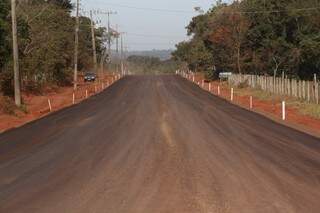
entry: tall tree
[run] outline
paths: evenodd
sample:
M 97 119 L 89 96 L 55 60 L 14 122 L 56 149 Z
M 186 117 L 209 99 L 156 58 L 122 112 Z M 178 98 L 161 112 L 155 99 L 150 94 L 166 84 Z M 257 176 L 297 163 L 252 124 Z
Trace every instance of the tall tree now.
M 9 50 L 10 50 L 8 41 L 9 27 L 9 23 L 8 19 L 10 7 L 9 2 L 8 0 L 4 0 L 0 2 L 0 73 L 3 68 L 5 64 L 6 60 L 7 61 L 10 54 Z

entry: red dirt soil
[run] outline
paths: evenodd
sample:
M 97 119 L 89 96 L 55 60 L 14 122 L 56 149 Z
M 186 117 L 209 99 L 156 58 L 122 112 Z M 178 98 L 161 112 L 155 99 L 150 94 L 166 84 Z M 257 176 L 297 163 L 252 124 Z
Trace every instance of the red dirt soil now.
M 317 119 L 310 116 L 301 114 L 297 109 L 286 106 L 286 123 L 293 127 L 298 129 L 307 131 L 311 130 L 311 133 L 320 134 L 320 119 Z M 276 120 L 280 121 L 282 115 L 281 101 L 274 101 L 254 99 L 253 102 L 253 111 L 263 114 L 272 118 Z M 213 81 L 215 82 L 211 82 L 212 87 L 210 92 L 218 96 L 218 86 L 220 86 L 220 97 L 230 101 L 231 97 L 231 90 L 228 86 L 217 81 Z M 233 103 L 242 107 L 249 109 L 250 100 L 250 96 L 234 94 L 234 98 Z M 197 74 L 195 76 L 195 83 L 200 85 L 201 88 L 203 85 L 205 90 L 209 90 L 209 83 L 204 81 L 203 75 Z M 191 75 L 188 76 L 189 80 L 191 81 L 193 80 Z
M 32 121 L 40 118 L 50 113 L 48 102 L 50 100 L 52 108 L 52 112 L 57 111 L 73 104 L 73 87 L 61 87 L 54 91 L 48 91 L 43 95 L 23 94 L 23 100 L 25 104 L 27 109 L 27 113 L 17 110 L 15 111 L 14 115 L 7 114 L 0 111 L 0 133 L 10 129 L 15 128 Z M 88 97 L 89 97 L 107 88 L 115 79 L 115 75 L 106 75 L 101 83 L 84 83 L 82 80 L 78 87 L 77 91 L 75 93 L 75 104 L 83 101 L 86 97 L 86 89 L 88 92 Z

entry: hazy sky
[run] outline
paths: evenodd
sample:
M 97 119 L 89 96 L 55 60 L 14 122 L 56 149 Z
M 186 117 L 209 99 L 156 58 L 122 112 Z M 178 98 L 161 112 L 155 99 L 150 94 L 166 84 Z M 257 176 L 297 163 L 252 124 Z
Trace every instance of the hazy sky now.
M 205 10 L 209 9 L 214 2 L 213 0 L 81 0 L 81 8 L 85 11 L 95 10 L 108 11 L 117 11 L 118 15 L 111 15 L 111 21 L 113 28 L 117 24 L 121 32 L 126 32 L 125 39 L 126 46 L 128 46 L 129 50 L 140 50 L 163 49 L 172 49 L 176 43 L 186 39 L 186 32 L 185 27 L 189 22 L 193 16 L 198 15 L 194 11 L 194 7 L 199 6 Z M 96 19 L 101 19 L 102 25 L 106 26 L 107 20 L 107 16 L 96 15 Z

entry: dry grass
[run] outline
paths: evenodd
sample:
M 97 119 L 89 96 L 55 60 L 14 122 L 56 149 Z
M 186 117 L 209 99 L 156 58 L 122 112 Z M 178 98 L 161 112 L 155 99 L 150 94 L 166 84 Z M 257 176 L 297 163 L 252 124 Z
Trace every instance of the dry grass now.
M 6 114 L 14 115 L 15 113 L 16 107 L 13 100 L 9 97 L 5 96 L 0 96 L 0 112 L 2 112 Z
M 298 109 L 299 112 L 305 115 L 308 115 L 315 118 L 320 119 L 320 105 L 318 104 L 309 103 L 297 100 L 290 100 L 287 104 L 292 107 Z
M 242 96 L 253 96 L 253 97 L 263 101 L 276 101 L 281 102 L 279 101 L 285 100 L 287 105 L 298 110 L 301 114 L 310 116 L 315 118 L 320 119 L 320 104 L 308 103 L 307 102 L 302 100 L 290 97 L 285 96 L 277 95 L 257 89 L 253 89 L 251 88 L 246 88 L 237 88 L 236 90 L 236 94 Z

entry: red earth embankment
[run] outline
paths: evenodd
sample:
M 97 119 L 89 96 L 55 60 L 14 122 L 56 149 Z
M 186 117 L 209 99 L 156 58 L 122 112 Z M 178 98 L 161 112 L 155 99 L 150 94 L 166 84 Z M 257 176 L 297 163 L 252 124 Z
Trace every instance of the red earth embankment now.
M 27 94 L 23 93 L 23 101 L 26 108 L 26 112 L 22 112 L 21 110 L 15 110 L 15 112 L 11 114 L 5 113 L 0 111 L 0 132 L 15 128 L 32 121 L 42 117 L 50 113 L 49 105 L 48 100 L 50 100 L 52 112 L 57 111 L 73 104 L 73 92 L 75 95 L 75 103 L 78 103 L 85 99 L 103 90 L 115 80 L 115 75 L 109 75 L 105 76 L 103 81 L 99 83 L 87 83 L 81 82 L 78 86 L 78 90 L 74 93 L 73 87 L 60 87 L 56 89 L 48 89 L 41 95 Z
M 303 113 L 301 111 L 297 105 L 292 104 L 286 107 L 286 123 L 290 125 L 299 129 L 315 132 L 316 134 L 320 133 L 320 119 L 314 117 Z M 253 110 L 257 112 L 277 120 L 281 121 L 282 111 L 281 104 L 282 100 L 289 100 L 291 98 L 274 96 L 272 99 L 268 100 L 262 99 L 253 95 Z M 234 92 L 234 96 L 233 103 L 242 107 L 249 109 L 250 105 L 250 97 L 252 92 L 248 88 L 244 93 L 242 88 L 240 93 L 235 87 Z M 213 81 L 215 82 L 211 82 L 211 93 L 218 95 L 218 85 L 220 88 L 220 97 L 230 101 L 231 97 L 231 89 L 229 85 L 225 83 L 217 81 Z M 195 77 L 195 83 L 201 87 L 203 86 L 205 90 L 209 90 L 209 83 L 204 81 L 203 75 L 197 74 Z M 191 76 L 188 77 L 191 82 L 193 80 Z

